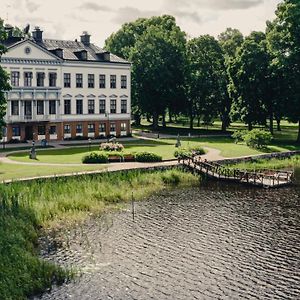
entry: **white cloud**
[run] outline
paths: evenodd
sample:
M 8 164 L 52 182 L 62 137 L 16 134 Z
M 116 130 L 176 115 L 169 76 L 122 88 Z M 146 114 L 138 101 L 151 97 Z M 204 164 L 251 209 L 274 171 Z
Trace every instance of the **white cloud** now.
M 8 17 L 9 23 L 23 28 L 29 22 L 31 27 L 40 26 L 44 32 L 45 37 L 68 39 L 72 39 L 79 38 L 82 31 L 86 30 L 92 35 L 91 40 L 101 46 L 109 35 L 119 29 L 124 22 L 132 21 L 140 17 L 149 17 L 155 15 L 171 14 L 175 16 L 178 24 L 188 35 L 194 37 L 203 34 L 211 34 L 216 36 L 230 26 L 231 27 L 239 28 L 244 34 L 248 34 L 253 30 L 264 30 L 266 20 L 273 18 L 276 5 L 282 0 L 153 0 L 149 1 L 133 0 L 112 0 L 108 1 L 100 0 L 42 0 L 1 0 L 1 6 L 2 18 L 5 18 L 8 12 Z

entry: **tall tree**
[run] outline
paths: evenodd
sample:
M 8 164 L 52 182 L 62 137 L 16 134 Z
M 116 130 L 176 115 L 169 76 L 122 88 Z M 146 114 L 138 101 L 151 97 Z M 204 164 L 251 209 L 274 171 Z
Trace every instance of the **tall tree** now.
M 278 5 L 276 12 L 276 17 L 273 22 L 268 24 L 268 32 L 267 30 L 268 43 L 270 50 L 275 56 L 274 62 L 281 68 L 285 70 L 284 74 L 287 82 L 286 88 L 288 89 L 286 108 L 286 114 L 290 120 L 299 124 L 298 131 L 297 142 L 300 143 L 300 4 L 299 0 L 286 0 Z
M 227 90 L 224 96 L 222 106 L 221 104 L 222 110 L 221 116 L 222 124 L 222 131 L 225 131 L 227 127 L 230 123 L 230 115 L 232 103 L 237 99 L 238 95 L 234 91 L 230 89 L 231 83 L 230 66 L 235 58 L 237 51 L 242 44 L 244 40 L 242 33 L 238 29 L 228 28 L 218 36 L 218 39 L 223 51 L 225 59 L 226 73 L 226 80 Z
M 185 34 L 176 24 L 175 18 L 171 16 L 165 15 L 160 17 L 153 17 L 149 19 L 139 19 L 134 22 L 124 24 L 121 29 L 106 40 L 105 47 L 106 49 L 127 59 L 133 63 L 132 76 L 132 101 L 135 111 L 139 113 L 151 113 L 153 117 L 153 124 L 154 128 L 158 128 L 158 119 L 159 115 L 165 116 L 166 108 L 175 111 L 179 109 L 181 100 L 178 96 L 182 94 L 183 80 L 184 57 L 186 40 Z
M 231 80 L 232 80 L 230 89 L 238 95 L 233 104 L 232 111 L 235 116 L 239 118 L 247 124 L 250 131 L 254 124 L 265 124 L 267 111 L 265 106 L 267 91 L 266 81 L 269 74 L 269 57 L 267 52 L 266 52 L 263 33 L 254 32 L 247 37 L 240 48 L 238 49 L 237 54 L 230 67 Z
M 187 47 L 186 82 L 186 89 L 187 93 L 190 122 L 190 127 L 193 128 L 193 121 L 196 116 L 202 116 L 204 120 L 209 120 L 221 113 L 221 118 L 224 111 L 224 103 L 227 99 L 226 76 L 225 63 L 222 50 L 217 40 L 213 36 L 205 35 L 193 39 L 188 42 Z
M 9 86 L 8 79 L 9 79 L 8 75 L 2 67 L 0 65 L 0 136 L 2 135 L 2 131 L 4 124 L 5 126 L 4 118 L 6 111 L 6 100 L 5 95 L 4 93 L 10 89 L 10 84 Z M 1 18 L 0 21 L 0 60 L 2 55 L 6 52 L 6 49 L 2 43 L 7 37 L 3 24 L 3 20 Z

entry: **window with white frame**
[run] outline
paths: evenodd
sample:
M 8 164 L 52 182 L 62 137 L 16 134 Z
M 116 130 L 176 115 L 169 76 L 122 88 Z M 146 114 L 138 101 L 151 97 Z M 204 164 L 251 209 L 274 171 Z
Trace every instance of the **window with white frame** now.
M 17 87 L 19 86 L 20 72 L 16 71 L 12 71 L 11 74 L 11 85 Z
M 127 76 L 125 75 L 121 75 L 121 89 L 127 89 Z
M 83 132 L 83 128 L 82 124 L 77 124 L 76 127 L 76 133 L 82 133 Z
M 71 74 L 69 73 L 64 73 L 64 87 L 66 88 L 70 88 L 71 86 Z
M 111 122 L 110 125 L 110 132 L 115 132 L 116 130 L 116 124 L 113 122 Z
M 19 102 L 18 100 L 15 100 L 11 101 L 11 115 L 19 115 Z
M 95 112 L 95 101 L 92 99 L 88 99 L 88 114 L 94 114 Z
M 122 99 L 121 102 L 121 113 L 127 113 L 127 100 L 126 99 Z
M 77 99 L 76 102 L 76 114 L 81 115 L 79 114 L 83 114 L 83 100 L 81 99 Z
M 76 88 L 82 88 L 83 86 L 83 74 L 76 74 Z
M 71 133 L 71 128 L 69 124 L 65 124 L 64 127 L 64 133 L 67 134 Z
M 99 102 L 99 113 L 101 114 L 105 114 L 106 112 L 106 100 L 104 99 L 100 99 Z
M 110 102 L 110 112 L 111 114 L 115 114 L 116 112 L 116 99 L 111 99 Z
M 20 126 L 13 126 L 12 129 L 12 135 L 15 136 L 20 136 Z
M 94 74 L 88 74 L 88 88 L 94 88 L 94 84 L 95 80 L 94 78 Z
M 40 100 L 38 100 L 37 103 L 37 115 L 44 115 L 44 101 Z
M 121 131 L 126 131 L 127 129 L 127 123 L 126 122 L 122 122 L 121 125 Z
M 99 133 L 105 133 L 106 131 L 106 124 L 104 123 L 100 123 L 99 126 Z
M 105 88 L 106 86 L 106 78 L 105 74 L 100 74 L 99 77 L 99 88 Z
M 57 134 L 56 133 L 56 127 L 57 126 L 54 125 L 50 126 L 49 133 L 51 135 Z
M 56 100 L 49 100 L 49 114 L 51 115 L 56 114 Z
M 88 133 L 94 133 L 95 131 L 95 124 L 94 123 L 90 123 L 89 125 L 88 123 Z
M 36 77 L 37 83 L 37 87 L 44 87 L 44 85 L 45 73 L 43 72 L 37 72 Z
M 65 99 L 64 102 L 64 114 L 67 115 L 71 114 L 71 100 L 69 99 Z
M 110 87 L 111 89 L 115 89 L 116 87 L 116 75 L 110 75 Z
M 56 87 L 57 75 L 57 73 L 52 72 L 50 73 L 49 74 L 49 87 Z
M 31 87 L 32 85 L 32 79 L 33 75 L 32 77 L 32 72 L 24 72 L 24 86 L 27 87 Z

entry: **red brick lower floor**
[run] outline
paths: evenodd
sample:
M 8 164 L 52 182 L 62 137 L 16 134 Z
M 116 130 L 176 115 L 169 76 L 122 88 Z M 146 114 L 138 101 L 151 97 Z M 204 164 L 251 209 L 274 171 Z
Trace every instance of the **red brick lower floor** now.
M 85 138 L 98 138 L 112 135 L 117 137 L 129 135 L 131 133 L 130 120 L 118 120 L 114 121 L 82 121 L 60 122 L 46 122 L 16 123 L 6 125 L 6 141 L 17 140 L 34 140 L 36 141 L 45 139 L 48 140 L 56 140 L 75 139 L 80 137 Z

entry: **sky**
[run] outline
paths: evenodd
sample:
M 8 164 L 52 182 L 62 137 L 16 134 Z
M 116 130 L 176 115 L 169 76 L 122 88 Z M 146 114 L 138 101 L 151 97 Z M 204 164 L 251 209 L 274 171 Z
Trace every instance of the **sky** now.
M 175 16 L 177 23 L 191 38 L 204 34 L 210 34 L 216 37 L 228 27 L 237 28 L 246 35 L 255 30 L 264 30 L 266 21 L 271 20 L 275 17 L 274 13 L 277 6 L 282 0 L 149 0 L 73 0 L 0 0 L 1 6 L 1 12 L 0 17 L 10 24 L 23 28 L 29 23 L 32 29 L 38 25 L 44 32 L 44 38 L 65 39 L 73 40 L 81 35 L 83 31 L 88 31 L 91 35 L 91 41 L 99 46 L 103 46 L 106 38 L 119 29 L 123 23 L 133 21 L 140 17 L 147 17 L 168 14 Z

